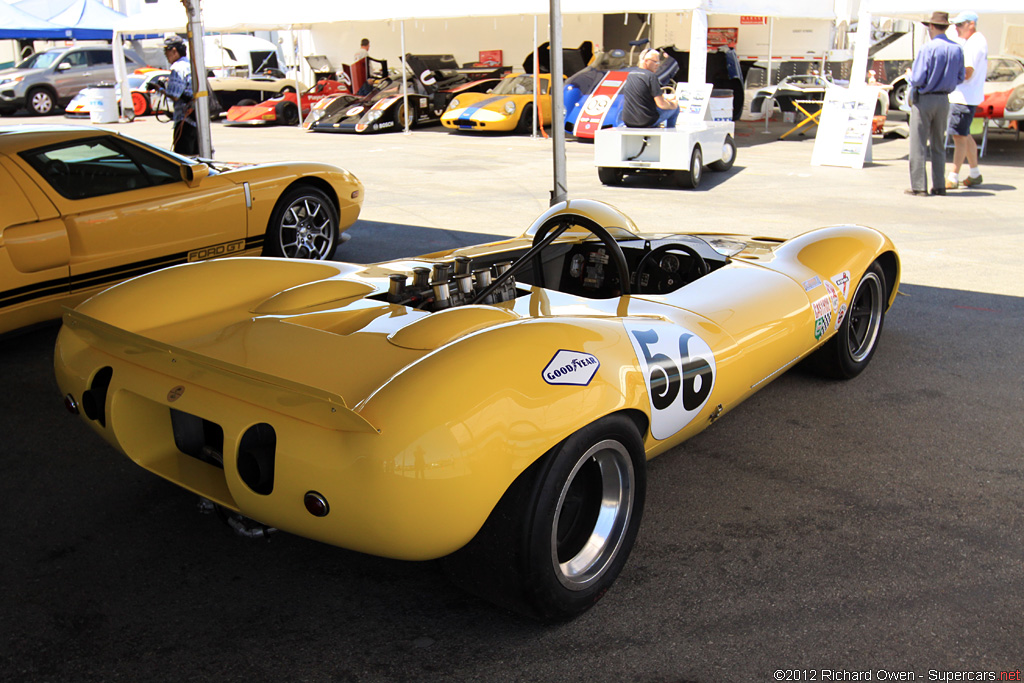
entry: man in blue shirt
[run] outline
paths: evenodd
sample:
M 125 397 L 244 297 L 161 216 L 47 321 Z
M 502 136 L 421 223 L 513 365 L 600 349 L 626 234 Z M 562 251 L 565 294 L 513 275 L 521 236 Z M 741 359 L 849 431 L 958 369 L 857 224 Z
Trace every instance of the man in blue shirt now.
M 945 159 L 944 136 L 949 110 L 949 95 L 965 78 L 963 49 L 944 34 L 950 24 L 947 12 L 934 12 L 930 20 L 923 22 L 928 28 L 930 39 L 922 48 L 914 61 L 910 78 L 910 165 L 911 187 L 905 193 L 917 196 L 928 196 L 926 164 L 930 157 L 932 182 L 931 195 L 942 195 L 946 194 L 944 173 Z
M 193 90 L 191 64 L 186 56 L 187 49 L 183 40 L 176 35 L 164 40 L 164 52 L 171 70 L 166 83 L 165 92 L 173 101 L 173 130 L 172 149 L 181 155 L 198 156 L 198 134 L 193 100 Z

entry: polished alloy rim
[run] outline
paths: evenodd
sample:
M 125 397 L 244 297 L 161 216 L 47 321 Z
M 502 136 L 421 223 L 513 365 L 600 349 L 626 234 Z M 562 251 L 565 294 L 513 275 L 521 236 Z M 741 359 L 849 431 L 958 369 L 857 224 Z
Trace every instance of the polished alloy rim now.
M 552 525 L 551 554 L 557 578 L 563 586 L 571 590 L 583 590 L 591 585 L 605 573 L 618 553 L 632 514 L 633 498 L 633 466 L 629 453 L 620 442 L 610 439 L 594 445 L 579 459 L 563 487 L 559 497 Z
M 282 218 L 280 234 L 281 250 L 286 257 L 293 258 L 323 260 L 329 256 L 333 247 L 334 232 L 331 218 L 327 209 L 319 199 L 307 196 L 299 198 L 287 207 Z
M 867 272 L 862 279 L 855 293 L 851 307 L 847 341 L 851 358 L 856 362 L 861 362 L 867 357 L 874 346 L 879 332 L 882 313 L 882 282 L 875 272 Z

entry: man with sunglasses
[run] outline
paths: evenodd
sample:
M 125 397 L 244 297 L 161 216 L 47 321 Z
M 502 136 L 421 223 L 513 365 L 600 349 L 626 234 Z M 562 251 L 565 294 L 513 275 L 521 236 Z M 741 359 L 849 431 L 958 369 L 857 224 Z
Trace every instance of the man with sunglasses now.
M 171 73 L 167 78 L 164 92 L 174 103 L 172 116 L 173 126 L 172 148 L 175 153 L 191 156 L 198 156 L 198 135 L 193 98 L 193 90 L 191 65 L 187 57 L 187 49 L 183 39 L 176 35 L 164 40 L 164 53 L 170 68 Z
M 948 132 L 954 142 L 953 169 L 949 174 L 945 185 L 946 189 L 955 189 L 959 187 L 974 187 L 981 184 L 982 176 L 978 167 L 978 146 L 970 131 L 971 126 L 977 106 L 983 101 L 987 69 L 988 44 L 985 38 L 977 29 L 978 15 L 972 11 L 962 11 L 952 19 L 964 51 L 965 65 L 965 80 L 949 95 L 950 109 Z M 969 175 L 965 178 L 960 179 L 960 170 L 965 160 L 969 165 Z
M 659 127 L 663 121 L 666 128 L 675 128 L 679 112 L 678 104 L 662 95 L 661 85 L 655 75 L 660 63 L 660 52 L 655 49 L 646 49 L 640 56 L 640 71 L 630 71 L 622 90 L 623 96 L 622 122 L 626 127 L 641 128 Z

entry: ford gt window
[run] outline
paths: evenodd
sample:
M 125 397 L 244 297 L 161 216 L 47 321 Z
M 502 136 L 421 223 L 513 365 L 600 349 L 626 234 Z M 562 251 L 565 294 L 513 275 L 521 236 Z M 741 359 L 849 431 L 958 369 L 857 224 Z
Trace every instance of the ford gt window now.
M 179 167 L 173 162 L 134 146 L 123 145 L 113 138 L 93 138 L 24 152 L 20 155 L 63 197 L 75 200 L 107 195 L 180 181 Z

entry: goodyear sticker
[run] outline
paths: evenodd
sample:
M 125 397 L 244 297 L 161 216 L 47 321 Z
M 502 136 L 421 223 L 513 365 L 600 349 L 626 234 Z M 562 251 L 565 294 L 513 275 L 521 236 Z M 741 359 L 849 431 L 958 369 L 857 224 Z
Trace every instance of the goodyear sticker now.
M 545 382 L 552 385 L 566 385 L 585 386 L 589 384 L 600 366 L 599 360 L 592 354 L 568 350 L 559 350 L 552 358 L 542 372 L 542 376 Z

